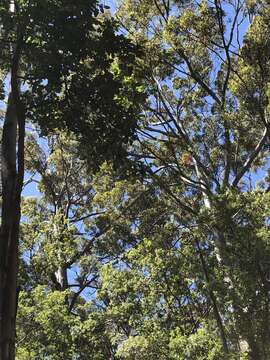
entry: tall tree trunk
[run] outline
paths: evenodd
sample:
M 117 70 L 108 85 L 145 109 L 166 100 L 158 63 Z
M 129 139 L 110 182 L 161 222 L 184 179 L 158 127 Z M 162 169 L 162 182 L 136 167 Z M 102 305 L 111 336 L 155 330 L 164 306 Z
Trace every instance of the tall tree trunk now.
M 10 359 L 9 355 L 14 341 L 14 334 L 11 329 L 14 328 L 14 321 L 16 294 L 16 282 L 14 285 L 14 275 L 17 271 L 17 255 L 14 251 L 16 247 L 13 228 L 14 222 L 14 215 L 13 200 L 15 192 L 17 171 L 16 165 L 17 119 L 14 101 L 12 94 L 10 94 L 4 123 L 2 141 L 2 195 L 2 219 L 0 239 L 0 347 L 0 360 Z
M 24 139 L 25 123 L 17 121 L 17 113 L 12 94 L 10 94 L 8 107 L 4 125 L 2 143 L 2 196 L 3 200 L 2 205 L 2 220 L 0 238 L 0 336 L 0 360 L 11 360 L 15 359 L 15 324 L 18 293 L 17 285 L 18 259 L 19 228 L 21 212 L 20 208 L 24 169 L 24 159 L 23 155 L 24 147 Z M 17 160 L 18 166 L 16 166 L 16 149 L 17 151 Z M 17 135 L 17 123 L 19 131 Z
M 0 360 L 10 360 L 15 358 L 14 347 L 15 349 L 15 323 L 17 303 L 17 283 L 18 261 L 18 243 L 20 215 L 20 202 L 22 169 L 21 165 L 17 167 L 17 159 L 16 152 L 18 148 L 18 159 L 22 160 L 20 154 L 22 150 L 20 142 L 24 125 L 19 126 L 19 134 L 17 137 L 18 118 L 14 98 L 11 91 L 9 98 L 7 110 L 3 129 L 2 144 L 2 213 L 2 219 L 0 239 L 0 335 Z
M 21 212 L 20 208 L 24 174 L 24 149 L 25 127 L 25 110 L 20 98 L 20 85 L 18 81 L 19 62 L 23 40 L 23 36 L 21 34 L 14 49 L 11 70 L 11 89 L 3 128 L 1 161 L 2 163 L 2 219 L 0 237 L 0 360 L 15 360 L 15 327 L 18 293 L 17 285 L 18 259 L 19 229 Z

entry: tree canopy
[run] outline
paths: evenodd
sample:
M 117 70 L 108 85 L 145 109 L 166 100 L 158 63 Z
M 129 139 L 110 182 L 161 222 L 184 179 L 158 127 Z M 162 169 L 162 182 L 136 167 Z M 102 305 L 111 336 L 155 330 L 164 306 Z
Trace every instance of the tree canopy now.
M 270 9 L 268 1 L 227 0 L 199 1 L 155 0 L 121 0 L 114 14 L 105 6 L 93 1 L 15 1 L 13 11 L 9 1 L 3 1 L 0 8 L 2 56 L 1 65 L 3 99 L 8 99 L 3 127 L 2 164 L 3 200 L 1 247 L 5 249 L 8 230 L 18 257 L 18 274 L 13 273 L 13 288 L 7 286 L 3 256 L 0 284 L 16 306 L 16 331 L 8 339 L 8 349 L 16 340 L 16 360 L 45 359 L 142 360 L 146 359 L 183 360 L 268 360 L 270 355 L 270 283 L 269 202 L 270 90 Z M 14 138 L 5 137 L 13 113 L 16 117 Z M 6 347 L 2 346 L 0 360 L 15 360 L 15 351 L 5 355 Z M 18 229 L 17 233 L 10 230 L 9 218 L 15 218 Z M 17 173 L 14 182 L 15 194 L 9 187 L 13 168 Z M 8 312 L 7 301 L 4 294 L 0 307 Z M 5 87 L 8 81 L 12 84 L 9 94 Z M 16 218 L 13 210 L 14 193 L 16 201 Z M 2 320 L 0 338 L 5 338 Z M 11 141 L 15 144 L 9 153 Z

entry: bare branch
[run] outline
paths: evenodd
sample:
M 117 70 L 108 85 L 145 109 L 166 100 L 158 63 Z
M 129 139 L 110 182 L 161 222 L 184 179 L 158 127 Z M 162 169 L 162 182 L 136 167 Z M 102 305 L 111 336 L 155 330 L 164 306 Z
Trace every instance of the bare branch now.
M 263 148 L 269 135 L 270 131 L 270 126 L 268 125 L 269 126 L 265 128 L 263 135 L 254 150 L 246 161 L 241 169 L 236 176 L 232 183 L 232 186 L 235 187 L 237 186 L 239 182 L 245 174 L 250 168 L 253 162 L 257 157 Z

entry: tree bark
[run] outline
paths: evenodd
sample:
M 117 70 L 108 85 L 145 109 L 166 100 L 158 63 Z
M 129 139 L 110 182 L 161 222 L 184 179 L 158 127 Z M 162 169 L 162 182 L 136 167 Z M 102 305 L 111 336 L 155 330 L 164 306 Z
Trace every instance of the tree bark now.
M 2 145 L 2 220 L 0 238 L 0 337 L 0 360 L 11 360 L 15 359 L 15 324 L 18 294 L 17 284 L 18 262 L 19 228 L 21 213 L 20 205 L 24 171 L 24 133 L 25 129 L 24 118 L 23 114 L 20 122 L 18 121 L 17 112 L 12 93 L 9 96 L 9 102 L 3 130 Z M 16 159 L 18 165 L 16 167 Z M 17 127 L 18 129 L 18 137 L 17 134 Z
M 19 64 L 23 37 L 22 35 L 18 37 L 17 45 L 14 50 L 11 69 L 11 89 L 4 123 L 2 139 L 2 150 L 1 157 L 2 167 L 1 171 L 2 175 L 2 219 L 0 235 L 0 360 L 15 360 L 15 349 L 16 317 L 18 294 L 17 282 L 18 262 L 19 229 L 21 213 L 21 194 L 23 185 L 24 171 L 24 149 L 25 127 L 25 110 L 20 98 L 20 85 L 18 79 Z
M 24 150 L 25 128 L 25 109 L 21 101 L 20 90 L 20 83 L 18 79 L 20 60 L 22 51 L 25 26 L 18 27 L 16 44 L 13 49 L 10 73 L 10 81 L 11 89 L 9 95 L 7 108 L 4 123 L 2 139 L 1 167 L 2 183 L 2 206 L 0 240 L 0 360 L 15 360 L 15 354 L 16 314 L 17 311 L 18 293 L 17 283 L 18 263 L 19 232 L 21 213 L 21 194 L 23 185 L 24 171 Z
M 18 173 L 16 164 L 17 134 L 17 117 L 16 108 L 13 95 L 10 92 L 6 115 L 3 129 L 2 142 L 2 219 L 0 239 L 0 336 L 0 360 L 10 360 L 15 358 L 14 350 L 15 338 L 15 322 L 17 302 L 17 287 L 18 253 L 18 236 L 20 216 L 20 196 L 18 193 Z

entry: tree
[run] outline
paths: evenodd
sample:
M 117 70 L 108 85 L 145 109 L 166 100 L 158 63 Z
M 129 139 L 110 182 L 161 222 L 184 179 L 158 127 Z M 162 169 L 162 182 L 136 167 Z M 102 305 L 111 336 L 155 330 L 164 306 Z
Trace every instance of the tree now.
M 165 193 L 138 180 L 120 180 L 108 165 L 103 165 L 99 174 L 91 177 L 84 162 L 79 162 L 76 150 L 76 142 L 66 135 L 53 135 L 49 142 L 49 147 L 45 152 L 32 137 L 27 141 L 26 164 L 31 179 L 36 179 L 36 171 L 40 177 L 38 181 L 41 197 L 25 199 L 23 206 L 24 223 L 21 235 L 21 289 L 17 330 L 18 336 L 17 355 L 19 360 L 31 357 L 65 358 L 106 359 L 110 357 L 118 359 L 144 358 L 146 351 L 150 358 L 179 359 L 189 356 L 204 359 L 215 359 L 226 358 L 219 339 L 212 302 L 216 302 L 216 310 L 227 314 L 226 303 L 222 304 L 218 298 L 223 291 L 223 281 L 212 246 L 199 240 L 204 235 L 198 227 L 190 225 L 184 214 L 179 218 L 179 208 Z M 253 204 L 250 210 L 251 214 L 255 209 L 258 231 L 262 230 L 260 214 L 263 205 L 247 198 Z M 240 354 L 234 348 L 229 359 L 239 358 Z M 91 288 L 91 296 L 86 294 Z M 243 236 L 244 243 L 248 237 Z
M 145 56 L 142 60 L 138 59 L 144 71 L 144 81 L 149 97 L 145 106 L 137 143 L 131 151 L 134 160 L 144 164 L 150 185 L 155 186 L 174 203 L 170 213 L 175 216 L 175 222 L 190 232 L 189 239 L 200 263 L 209 292 L 203 294 L 212 306 L 211 314 L 215 319 L 225 355 L 233 354 L 240 347 L 245 347 L 251 359 L 266 359 L 269 352 L 268 322 L 269 298 L 266 264 L 269 260 L 269 249 L 265 236 L 270 236 L 267 221 L 269 186 L 267 174 L 264 168 L 268 161 L 269 147 L 269 32 L 266 28 L 269 18 L 269 6 L 263 1 L 253 6 L 249 2 L 235 1 L 194 2 L 162 1 L 141 1 L 139 7 L 137 1 L 122 1 L 118 16 L 133 42 L 144 44 Z M 261 172 L 262 184 L 255 189 L 254 178 L 256 171 Z M 191 283 L 197 288 L 195 277 Z
M 36 181 L 41 196 L 24 198 L 22 206 L 23 222 L 21 226 L 20 249 L 21 254 L 19 284 L 21 288 L 17 324 L 17 359 L 26 359 L 33 357 L 59 359 L 73 359 L 78 356 L 83 359 L 100 359 L 103 353 L 110 352 L 106 348 L 106 340 L 99 340 L 102 324 L 102 319 L 91 302 L 86 300 L 86 294 L 95 290 L 98 282 L 98 270 L 100 258 L 95 244 L 95 236 L 91 234 L 95 231 L 97 218 L 99 214 L 95 212 L 93 199 L 95 195 L 93 184 L 93 175 L 88 173 L 86 162 L 78 159 L 78 143 L 69 134 L 59 133 L 49 137 L 47 146 L 39 144 L 33 135 L 28 135 L 26 143 L 26 168 L 29 175 L 29 183 Z M 101 326 L 100 331 L 95 329 Z
M 136 242 L 135 236 L 129 233 L 137 211 L 133 210 L 133 216 L 129 215 L 130 204 L 122 201 L 128 190 L 132 201 L 137 202 L 138 181 L 121 180 L 109 165 L 104 164 L 98 174 L 91 174 L 87 167 L 87 162 L 78 159 L 78 144 L 72 136 L 62 133 L 48 137 L 48 144 L 39 144 L 33 135 L 28 135 L 26 143 L 26 168 L 30 178 L 26 183 L 37 182 L 41 196 L 24 198 L 22 205 L 23 222 L 21 226 L 20 247 L 20 271 L 19 284 L 21 288 L 18 311 L 17 330 L 17 356 L 20 360 L 34 357 L 60 359 L 73 359 L 78 356 L 82 359 L 105 359 L 115 355 L 116 345 L 113 340 L 115 328 L 104 311 L 100 301 L 96 300 L 96 291 L 99 287 L 100 269 L 103 265 L 120 257 L 126 249 Z
M 96 136 L 88 161 L 91 171 L 73 160 L 78 158 L 78 148 L 87 149 L 88 130 L 101 128 L 101 135 L 116 135 L 103 129 L 107 122 L 96 123 L 94 114 L 111 114 L 110 102 L 102 101 L 98 112 L 94 101 L 94 113 L 79 90 L 78 80 L 84 79 L 91 94 L 88 73 L 93 63 L 87 61 L 75 68 L 79 77 L 66 77 L 67 88 L 59 88 L 56 81 L 31 83 L 36 95 L 31 98 L 25 93 L 25 103 L 37 116 L 44 132 L 54 127 L 54 119 L 74 131 L 75 139 L 59 133 L 51 138 L 49 154 L 42 151 L 37 143 L 31 141 L 28 164 L 30 170 L 39 171 L 41 199 L 27 199 L 24 204 L 25 223 L 21 235 L 21 282 L 23 289 L 19 308 L 18 353 L 22 359 L 32 356 L 57 358 L 130 359 L 156 358 L 167 359 L 267 359 L 270 347 L 269 330 L 269 169 L 269 7 L 266 1 L 206 1 L 198 2 L 123 0 L 116 15 L 125 33 L 135 45 L 140 43 L 142 50 L 136 55 L 134 68 L 126 68 L 119 54 L 114 60 L 109 56 L 109 71 L 94 72 L 100 80 L 99 74 L 111 74 L 121 85 L 113 100 L 124 109 L 133 109 L 133 101 L 147 96 L 132 127 L 132 141 L 124 146 L 125 160 L 114 169 L 110 162 L 104 162 L 94 176 L 93 154 L 100 155 L 97 162 L 115 158 L 102 150 L 101 137 Z M 27 337 L 27 330 L 36 329 L 33 343 Z M 51 83 L 56 90 L 51 97 L 46 95 Z M 76 278 L 69 275 L 69 268 L 77 271 Z M 81 133 L 81 119 L 87 119 Z M 74 113 L 78 115 L 78 122 L 72 122 Z M 115 121 L 120 115 L 122 122 L 122 112 L 116 112 Z M 44 122 L 53 113 L 52 122 Z M 51 71 L 44 64 L 44 74 Z M 83 292 L 92 289 L 90 297 Z M 71 104 L 67 100 L 67 94 L 71 95 Z M 25 331 L 21 322 L 28 323 Z
M 109 156 L 115 158 L 115 152 L 124 154 L 124 146 L 133 134 L 136 122 L 135 114 L 136 110 L 133 103 L 125 101 L 128 95 L 136 99 L 138 94 L 135 88 L 125 92 L 124 77 L 132 73 L 131 62 L 135 48 L 120 35 L 116 35 L 114 23 L 103 16 L 103 21 L 96 18 L 99 8 L 96 1 L 81 0 L 74 5 L 73 1 L 10 1 L 2 0 L 0 6 L 1 32 L 1 72 L 9 76 L 10 82 L 10 89 L 3 129 L 2 144 L 2 216 L 0 250 L 1 255 L 0 262 L 0 360 L 14 359 L 15 323 L 18 292 L 16 283 L 18 263 L 18 240 L 20 217 L 20 202 L 24 173 L 24 142 L 26 121 L 37 121 L 45 134 L 56 128 L 69 128 L 82 138 L 82 146 L 89 143 L 89 133 L 91 137 L 91 152 L 95 155 L 100 152 L 100 162 Z M 126 74 L 120 79 L 114 71 L 119 66 Z M 113 144 L 110 152 L 104 150 L 105 146 Z M 121 124 L 125 124 L 125 130 L 120 130 Z M 98 161 L 96 156 L 96 162 L 90 162 L 97 167 Z

